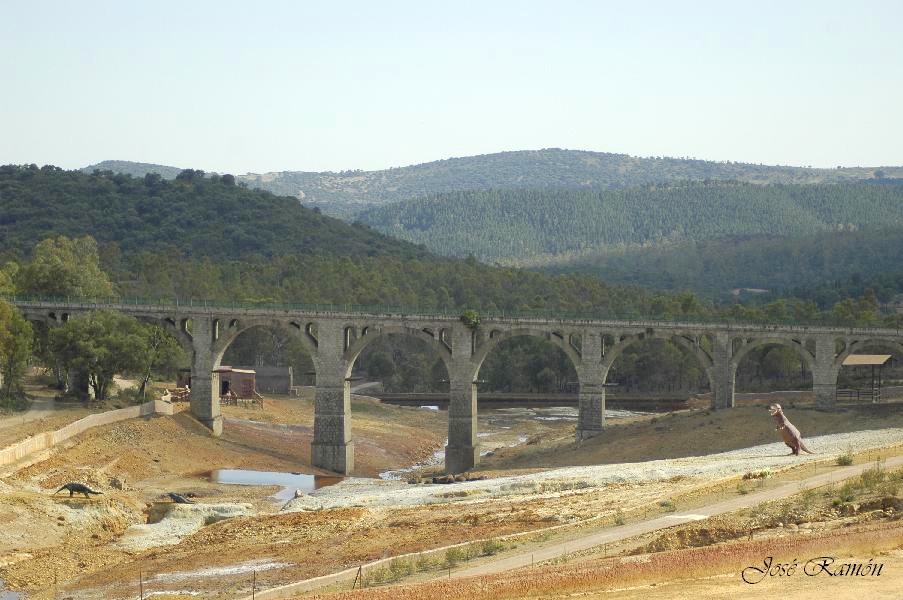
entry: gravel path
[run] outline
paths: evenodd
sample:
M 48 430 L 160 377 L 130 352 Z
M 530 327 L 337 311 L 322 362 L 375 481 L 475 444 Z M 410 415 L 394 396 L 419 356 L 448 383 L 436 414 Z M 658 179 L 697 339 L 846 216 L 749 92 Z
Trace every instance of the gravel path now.
M 456 571 L 452 576 L 456 578 L 495 573 L 527 566 L 539 562 L 550 560 L 576 552 L 681 524 L 747 508 L 789 496 L 799 492 L 801 487 L 812 488 L 842 481 L 857 476 L 873 466 L 871 462 L 847 467 L 785 484 L 775 488 L 732 498 L 694 509 L 689 513 L 678 513 L 611 528 L 558 543 L 493 560 Z M 884 462 L 885 469 L 903 466 L 903 456 L 896 456 Z
M 760 470 L 776 471 L 814 460 L 832 459 L 848 450 L 858 452 L 903 443 L 903 428 L 895 428 L 842 433 L 806 438 L 806 443 L 817 454 L 797 456 L 788 455 L 788 448 L 780 442 L 709 455 L 643 462 L 560 468 L 532 474 L 458 483 L 453 485 L 411 485 L 396 481 L 350 478 L 291 501 L 284 507 L 286 511 L 310 510 L 351 506 L 408 506 L 438 503 L 481 501 L 509 496 L 554 493 L 548 491 L 602 487 L 610 484 L 629 483 L 639 484 L 665 481 L 676 477 L 693 478 L 707 483 Z M 459 497 L 449 498 L 448 493 L 454 490 Z

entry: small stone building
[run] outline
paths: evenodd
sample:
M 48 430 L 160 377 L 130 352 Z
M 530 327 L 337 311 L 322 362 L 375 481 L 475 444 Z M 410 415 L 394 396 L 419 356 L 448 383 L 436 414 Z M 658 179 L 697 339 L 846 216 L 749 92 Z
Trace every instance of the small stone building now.
M 238 368 L 229 366 L 222 366 L 212 371 L 219 374 L 220 396 L 224 396 L 231 392 L 240 398 L 251 398 L 255 396 L 256 388 L 256 374 L 255 370 Z
M 252 370 L 256 373 L 256 389 L 260 392 L 290 395 L 293 384 L 293 372 L 292 367 L 266 366 L 241 366 L 233 368 Z

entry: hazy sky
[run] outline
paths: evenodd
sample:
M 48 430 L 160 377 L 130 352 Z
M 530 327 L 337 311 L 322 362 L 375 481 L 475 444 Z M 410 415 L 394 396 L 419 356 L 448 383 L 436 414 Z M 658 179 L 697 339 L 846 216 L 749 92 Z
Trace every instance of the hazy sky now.
M 903 1 L 734 2 L 454 1 L 164 2 L 0 0 L 0 163 L 49 163 L 72 169 L 106 159 L 122 159 L 237 173 L 288 170 L 374 169 L 498 151 L 550 147 L 814 166 L 903 165 Z

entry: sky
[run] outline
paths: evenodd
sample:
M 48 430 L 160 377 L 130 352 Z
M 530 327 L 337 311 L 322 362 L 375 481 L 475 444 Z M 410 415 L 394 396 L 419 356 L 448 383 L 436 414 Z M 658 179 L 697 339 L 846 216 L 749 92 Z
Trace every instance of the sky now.
M 610 2 L 598 1 L 304 1 L 0 1 L 0 163 L 32 163 L 77 168 L 108 159 L 146 162 L 225 173 L 378 169 L 508 150 L 555 148 L 819 167 L 903 165 L 903 1 Z

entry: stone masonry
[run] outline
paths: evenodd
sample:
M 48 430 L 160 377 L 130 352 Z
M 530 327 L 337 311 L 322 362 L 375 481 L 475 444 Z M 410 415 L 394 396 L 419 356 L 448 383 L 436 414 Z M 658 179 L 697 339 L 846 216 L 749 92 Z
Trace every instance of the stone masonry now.
M 66 320 L 69 315 L 102 308 L 116 310 L 168 328 L 192 356 L 191 412 L 217 436 L 223 431 L 216 370 L 229 344 L 241 333 L 254 326 L 278 327 L 298 337 L 311 355 L 316 373 L 314 436 L 311 456 L 314 466 L 346 475 L 354 469 L 354 445 L 351 433 L 350 378 L 352 366 L 362 350 L 378 336 L 386 334 L 412 335 L 426 341 L 442 360 L 448 370 L 450 394 L 446 470 L 455 474 L 474 467 L 479 461 L 476 382 L 482 362 L 495 346 L 507 339 L 523 335 L 542 337 L 560 348 L 574 364 L 579 381 L 577 442 L 602 434 L 604 425 L 605 383 L 613 362 L 628 346 L 642 339 L 671 340 L 697 357 L 709 379 L 715 410 L 733 407 L 736 369 L 744 357 L 757 346 L 776 344 L 793 348 L 811 369 L 817 402 L 829 408 L 835 401 L 837 375 L 845 357 L 880 342 L 903 354 L 903 331 L 894 329 L 869 329 L 846 327 L 723 324 L 640 320 L 633 321 L 544 318 L 484 318 L 478 328 L 471 330 L 455 316 L 309 311 L 260 308 L 253 309 L 174 305 L 89 304 L 15 301 L 27 319 L 54 325 Z

